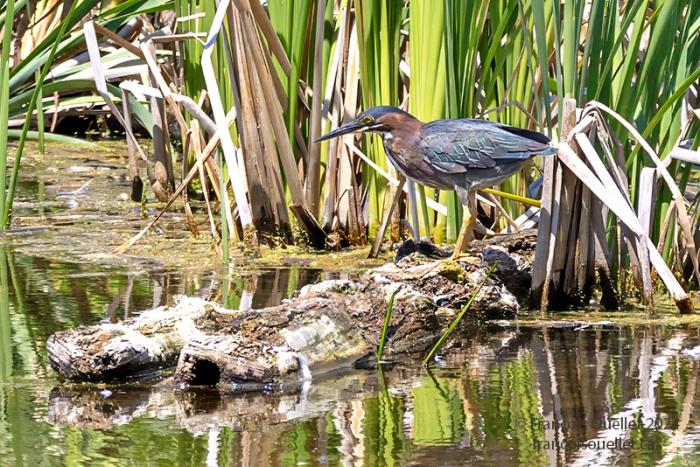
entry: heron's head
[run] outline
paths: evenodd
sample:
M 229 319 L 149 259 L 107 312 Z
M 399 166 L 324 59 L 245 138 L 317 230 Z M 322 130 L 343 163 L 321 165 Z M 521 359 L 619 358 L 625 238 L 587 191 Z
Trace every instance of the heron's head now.
M 401 128 L 402 126 L 417 121 L 414 117 L 408 113 L 398 108 L 391 106 L 377 106 L 369 109 L 362 113 L 356 118 L 316 140 L 318 142 L 334 138 L 340 136 L 352 133 L 366 132 L 368 131 L 382 133 L 390 132 Z

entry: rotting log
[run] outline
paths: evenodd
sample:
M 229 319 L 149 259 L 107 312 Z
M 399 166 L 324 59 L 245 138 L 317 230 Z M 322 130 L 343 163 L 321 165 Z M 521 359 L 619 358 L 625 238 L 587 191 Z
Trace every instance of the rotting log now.
M 221 386 L 234 391 L 259 390 L 302 383 L 325 373 L 364 364 L 374 358 L 389 295 L 400 286 L 394 302 L 389 338 L 383 355 L 390 360 L 425 351 L 449 324 L 484 276 L 489 265 L 498 262 L 495 274 L 488 279 L 469 310 L 473 317 L 504 318 L 514 316 L 520 310 L 516 297 L 504 284 L 514 290 L 527 291 L 530 279 L 528 258 L 534 249 L 535 236 L 510 236 L 508 246 L 484 242 L 475 245 L 477 253 L 455 261 L 434 262 L 414 255 L 365 273 L 356 280 L 331 280 L 304 287 L 295 298 L 285 300 L 281 305 L 257 310 L 233 311 L 198 298 L 178 297 L 176 305 L 145 311 L 138 317 L 116 324 L 103 324 L 59 332 L 48 338 L 47 347 L 50 363 L 64 379 L 79 381 L 105 381 L 141 378 L 175 366 L 174 380 L 179 384 Z

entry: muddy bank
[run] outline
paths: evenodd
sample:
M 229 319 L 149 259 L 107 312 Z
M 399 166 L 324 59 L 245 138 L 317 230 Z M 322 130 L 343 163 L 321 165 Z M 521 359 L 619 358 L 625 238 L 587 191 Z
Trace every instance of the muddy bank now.
M 475 244 L 470 255 L 458 260 L 436 261 L 413 255 L 365 273 L 356 280 L 332 280 L 304 287 L 297 296 L 279 306 L 247 311 L 226 310 L 214 302 L 182 296 L 176 305 L 145 311 L 137 318 L 118 323 L 84 327 L 57 333 L 49 338 L 47 348 L 51 366 L 67 380 L 108 381 L 143 377 L 159 370 L 174 368 L 175 382 L 188 385 L 221 385 L 236 391 L 258 390 L 306 381 L 327 372 L 372 363 L 379 338 L 389 296 L 397 289 L 385 358 L 394 360 L 424 352 L 442 332 L 485 277 L 489 266 L 497 262 L 495 273 L 487 280 L 470 309 L 470 316 L 494 319 L 512 317 L 519 311 L 518 298 L 529 285 L 529 259 L 534 248 L 535 237 L 522 235 L 508 237 L 498 246 L 494 242 Z

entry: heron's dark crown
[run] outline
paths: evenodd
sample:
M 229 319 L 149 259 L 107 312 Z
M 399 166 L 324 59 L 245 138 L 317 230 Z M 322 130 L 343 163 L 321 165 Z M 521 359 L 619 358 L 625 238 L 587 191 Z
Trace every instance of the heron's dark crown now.
M 422 123 L 406 112 L 398 108 L 390 106 L 377 106 L 369 109 L 362 113 L 351 121 L 325 135 L 317 139 L 316 142 L 323 141 L 340 136 L 352 133 L 365 132 L 373 132 L 386 135 L 388 133 L 403 132 L 407 134 L 411 133 L 415 136 L 419 135 Z
M 364 116 L 369 116 L 376 120 L 384 116 L 391 114 L 396 114 L 397 119 L 415 119 L 412 115 L 404 111 L 399 108 L 392 106 L 375 106 L 365 111 L 358 116 L 358 120 L 361 120 Z

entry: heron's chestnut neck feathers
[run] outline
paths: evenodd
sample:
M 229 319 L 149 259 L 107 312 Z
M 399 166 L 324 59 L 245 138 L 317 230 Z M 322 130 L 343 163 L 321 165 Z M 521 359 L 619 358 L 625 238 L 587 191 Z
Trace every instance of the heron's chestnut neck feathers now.
M 385 142 L 388 138 L 391 145 L 396 147 L 395 151 L 398 151 L 398 148 L 410 146 L 418 142 L 420 138 L 422 128 L 424 124 L 409 114 L 405 113 L 395 113 L 391 112 L 381 116 L 377 121 L 382 124 L 385 129 Z

